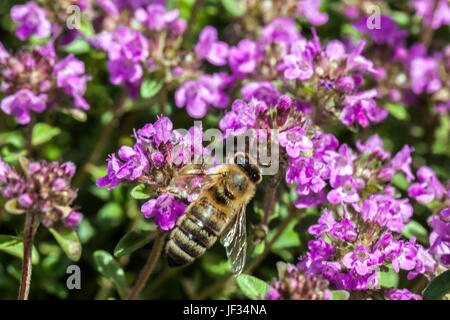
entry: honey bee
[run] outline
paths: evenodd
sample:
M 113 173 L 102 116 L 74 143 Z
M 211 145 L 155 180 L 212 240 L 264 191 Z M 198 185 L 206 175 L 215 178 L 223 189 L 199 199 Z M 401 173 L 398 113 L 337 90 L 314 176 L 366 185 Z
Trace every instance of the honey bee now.
M 194 181 L 196 176 L 195 169 L 187 170 L 174 179 L 172 185 L 176 187 L 188 183 L 190 192 L 198 191 L 198 197 L 188 206 L 184 215 L 180 217 L 175 227 L 171 232 L 165 250 L 169 266 L 173 267 L 185 265 L 191 263 L 215 243 L 218 237 L 225 248 L 232 272 L 238 274 L 242 272 L 246 259 L 246 206 L 253 197 L 256 189 L 256 185 L 260 183 L 262 179 L 260 168 L 252 162 L 249 154 L 237 153 L 234 158 L 234 164 L 220 165 L 207 174 L 198 174 L 197 178 L 205 178 L 199 189 L 199 183 Z

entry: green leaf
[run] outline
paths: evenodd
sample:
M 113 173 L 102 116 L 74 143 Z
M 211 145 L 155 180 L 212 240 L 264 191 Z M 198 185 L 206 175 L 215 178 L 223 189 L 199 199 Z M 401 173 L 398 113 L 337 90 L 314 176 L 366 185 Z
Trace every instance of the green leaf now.
M 214 276 L 217 277 L 223 276 L 230 272 L 231 268 L 229 262 L 221 256 L 220 256 L 213 254 L 207 254 L 202 260 L 201 258 L 201 263 L 204 270 Z
M 9 235 L 0 235 L 0 250 L 5 252 L 16 257 L 23 259 L 23 244 L 22 240 L 18 237 Z M 33 245 L 32 252 L 32 264 L 38 264 L 39 262 L 39 254 L 35 247 Z
M 450 135 L 448 134 L 450 131 L 450 117 L 447 112 L 447 114 L 441 114 L 439 117 L 440 121 L 440 125 L 435 129 L 434 136 L 435 136 L 434 141 L 432 148 L 432 152 L 435 154 L 445 154 L 450 156 L 450 148 L 448 147 L 450 142 Z
M 115 202 L 108 202 L 100 209 L 97 216 L 96 217 L 97 222 L 102 225 L 101 226 L 101 227 L 106 229 L 111 228 L 118 226 L 121 222 L 123 218 L 123 212 L 122 208 L 119 203 Z
M 21 131 L 12 131 L 8 132 L 5 132 L 0 134 L 0 145 L 9 144 L 17 148 L 21 148 L 25 145 L 26 141 L 24 137 L 20 132 Z
M 125 296 L 126 288 L 126 283 L 125 274 L 123 270 L 119 265 L 112 255 L 107 252 L 103 250 L 98 250 L 94 252 L 94 259 L 98 272 L 107 279 L 111 281 L 114 285 L 122 298 L 126 297 Z
M 236 280 L 239 287 L 246 297 L 253 300 L 257 300 L 261 298 L 266 296 L 269 287 L 267 283 L 253 276 L 249 275 L 239 275 Z
M 252 253 L 252 257 L 256 257 L 263 253 L 265 247 L 265 243 L 266 242 L 262 241 L 256 245 Z
M 20 215 L 26 212 L 24 209 L 19 209 L 18 206 L 18 202 L 17 198 L 13 198 L 13 199 L 7 201 L 4 206 L 5 209 L 8 213 L 16 215 Z
M 80 29 L 79 31 L 88 38 L 92 37 L 95 35 L 95 31 L 89 19 L 82 19 L 81 22 Z
M 148 187 L 144 184 L 140 184 L 132 189 L 130 195 L 135 199 L 146 199 L 150 198 L 150 196 L 146 191 L 146 187 Z
M 331 292 L 332 295 L 331 300 L 348 300 L 350 296 L 349 292 L 348 292 L 344 290 L 336 290 Z
M 22 149 L 22 150 L 15 152 L 16 151 L 11 151 L 9 147 L 8 146 L 4 146 L 1 151 L 2 155 L 3 161 L 7 163 L 14 163 L 18 161 L 19 157 L 28 155 L 27 154 L 27 150 Z
M 388 110 L 391 115 L 400 120 L 409 120 L 410 118 L 409 114 L 405 106 L 397 104 L 389 103 L 386 104 L 386 109 Z
M 298 232 L 294 230 L 294 228 L 298 222 L 297 220 L 293 220 L 295 221 L 290 222 L 286 229 L 273 245 L 272 249 L 276 250 L 278 249 L 282 249 L 295 247 L 299 247 L 301 242 L 299 236 Z
M 150 235 L 153 233 L 149 232 L 146 232 L 139 230 L 133 230 L 124 235 L 119 241 L 114 250 L 114 256 L 117 257 L 128 255 L 144 246 L 149 243 L 152 239 Z
M 406 179 L 404 175 L 405 174 L 396 174 L 393 178 L 393 180 L 392 180 L 395 187 L 399 188 L 401 190 L 405 191 L 408 189 L 409 183 Z
M 380 281 L 380 285 L 387 288 L 397 288 L 399 281 L 399 274 L 394 271 L 391 265 L 388 272 L 378 272 L 379 277 Z
M 65 114 L 80 122 L 86 122 L 87 120 L 87 115 L 85 111 L 78 109 L 73 108 L 69 109 L 64 109 L 59 112 L 61 112 L 64 114 Z
M 86 53 L 90 51 L 90 47 L 89 43 L 85 40 L 81 38 L 77 38 L 74 40 L 66 46 L 64 47 L 64 51 L 68 53 L 77 54 L 81 54 Z
M 226 11 L 232 15 L 233 16 L 243 16 L 246 12 L 246 5 L 245 1 L 233 0 L 221 0 L 221 2 Z
M 443 296 L 450 292 L 450 270 L 448 270 L 441 274 L 431 281 L 425 289 L 423 293 L 423 299 L 426 300 L 438 300 L 442 299 Z
M 52 234 L 58 243 L 69 259 L 76 261 L 80 260 L 82 250 L 82 246 L 77 234 L 74 230 L 69 229 L 65 228 L 58 231 L 50 227 L 49 230 Z
M 418 241 L 424 244 L 428 244 L 428 232 L 425 227 L 424 227 L 419 223 L 413 220 L 412 220 L 407 224 L 405 225 L 402 231 L 402 233 L 405 237 L 409 239 L 414 236 L 416 237 Z
M 34 126 L 32 134 L 32 146 L 36 146 L 40 145 L 49 141 L 53 138 L 61 133 L 60 129 L 56 127 L 53 127 L 45 123 L 38 123 Z
M 146 79 L 142 84 L 140 90 L 141 97 L 147 99 L 151 98 L 157 94 L 159 92 L 163 85 L 163 81 L 162 80 L 150 79 Z

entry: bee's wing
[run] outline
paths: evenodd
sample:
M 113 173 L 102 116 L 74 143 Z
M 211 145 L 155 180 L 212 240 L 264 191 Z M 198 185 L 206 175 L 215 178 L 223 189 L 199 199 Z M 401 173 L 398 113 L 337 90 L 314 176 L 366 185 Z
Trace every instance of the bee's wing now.
M 215 172 L 211 172 L 199 166 L 195 165 L 191 165 L 184 168 L 173 177 L 168 187 L 160 191 L 162 192 L 169 193 L 181 198 L 187 199 L 192 202 L 198 194 L 203 190 L 218 182 L 221 176 L 221 174 Z
M 242 205 L 237 211 L 234 220 L 230 224 L 225 230 L 221 238 L 221 242 L 225 247 L 228 259 L 231 265 L 231 271 L 235 274 L 240 274 L 245 266 L 247 245 L 246 236 L 246 214 L 245 216 L 246 206 Z

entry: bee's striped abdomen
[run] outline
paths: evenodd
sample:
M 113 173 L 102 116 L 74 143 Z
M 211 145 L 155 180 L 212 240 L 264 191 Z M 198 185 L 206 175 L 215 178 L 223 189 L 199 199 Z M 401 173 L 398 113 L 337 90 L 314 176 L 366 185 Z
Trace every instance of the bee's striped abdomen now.
M 166 246 L 166 251 L 168 262 L 170 266 L 181 266 L 192 262 L 201 255 L 209 248 L 213 245 L 227 224 L 229 219 L 228 215 L 218 207 L 214 205 L 213 201 L 209 195 L 200 198 L 194 203 L 189 206 L 184 216 L 180 217 L 176 227 L 172 231 L 168 242 Z M 214 193 L 210 196 L 214 199 Z

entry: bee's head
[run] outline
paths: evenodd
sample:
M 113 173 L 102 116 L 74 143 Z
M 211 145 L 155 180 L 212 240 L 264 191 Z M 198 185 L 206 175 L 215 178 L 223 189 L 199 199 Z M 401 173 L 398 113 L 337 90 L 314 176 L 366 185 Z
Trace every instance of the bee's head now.
M 259 167 L 253 159 L 254 158 L 251 158 L 249 154 L 243 153 L 239 152 L 241 153 L 236 153 L 234 159 L 234 163 L 240 166 L 246 173 L 250 179 L 253 183 L 258 184 L 261 182 L 262 178 L 261 171 Z

